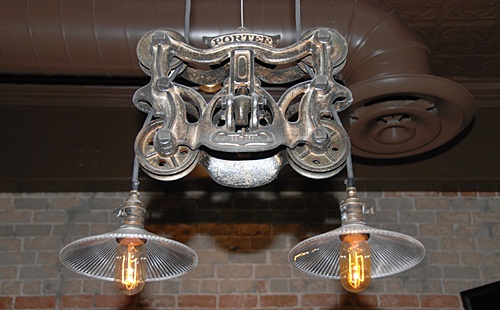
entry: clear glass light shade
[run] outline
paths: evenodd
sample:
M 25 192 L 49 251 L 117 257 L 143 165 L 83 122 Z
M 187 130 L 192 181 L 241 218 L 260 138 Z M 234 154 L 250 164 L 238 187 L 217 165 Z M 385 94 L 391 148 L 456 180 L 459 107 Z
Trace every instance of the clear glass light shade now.
M 392 275 L 406 270 L 418 264 L 423 258 L 425 254 L 424 246 L 417 240 L 413 238 L 400 233 L 370 227 L 363 224 L 346 224 L 336 229 L 323 234 L 312 237 L 301 242 L 294 247 L 289 254 L 289 261 L 294 267 L 303 272 L 313 276 L 335 279 L 340 279 L 340 250 L 342 241 L 340 237 L 351 234 L 364 234 L 369 235 L 368 241 L 371 251 L 371 278 L 377 278 Z
M 137 227 L 122 227 L 112 232 L 77 240 L 69 244 L 62 249 L 60 254 L 60 258 L 63 264 L 72 270 L 78 273 L 86 276 L 103 280 L 111 281 L 115 281 L 115 258 L 120 240 L 127 238 L 143 240 L 146 253 L 146 282 L 164 280 L 176 277 L 184 274 L 195 268 L 198 262 L 198 256 L 192 249 L 183 244 L 157 235 Z

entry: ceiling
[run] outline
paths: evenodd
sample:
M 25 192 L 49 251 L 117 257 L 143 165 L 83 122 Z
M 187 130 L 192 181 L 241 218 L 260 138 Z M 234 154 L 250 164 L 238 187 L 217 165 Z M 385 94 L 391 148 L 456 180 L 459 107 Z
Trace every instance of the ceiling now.
M 404 19 L 409 26 L 430 49 L 432 69 L 436 75 L 453 78 L 500 78 L 500 1 L 480 0 L 469 1 L 463 0 L 427 0 L 423 1 L 415 0 L 404 1 L 390 0 L 376 0 L 375 2 L 395 11 Z
M 137 1 L 112 0 L 104 2 L 80 1 L 81 8 L 73 8 L 82 15 L 81 21 L 68 21 L 68 28 L 85 22 L 85 12 L 93 12 L 93 28 L 103 30 L 89 35 L 84 27 L 72 29 L 72 38 L 64 42 L 87 40 L 99 36 L 105 40 L 99 51 L 100 59 L 78 66 L 66 64 L 58 52 L 61 47 L 54 43 L 49 48 L 54 52 L 43 55 L 43 50 L 36 51 L 37 38 L 47 39 L 51 34 L 66 35 L 59 27 L 63 19 L 53 22 L 53 11 L 62 10 L 68 1 L 60 0 L 26 1 L 0 0 L 0 113 L 1 143 L 0 191 L 88 191 L 128 189 L 133 154 L 132 144 L 145 116 L 130 103 L 135 90 L 147 83 L 148 79 L 139 70 L 134 53 L 137 40 L 145 32 L 172 22 L 180 33 L 184 24 L 184 4 L 179 1 L 143 1 L 144 10 L 133 6 Z M 430 70 L 437 76 L 451 80 L 463 86 L 475 97 L 476 111 L 474 121 L 451 141 L 429 152 L 405 158 L 386 160 L 355 157 L 355 171 L 362 190 L 497 190 L 500 186 L 500 173 L 498 120 L 500 116 L 500 0 L 404 0 L 373 0 L 379 4 L 396 12 L 430 50 Z M 193 1 L 191 23 L 193 41 L 206 32 L 212 34 L 224 30 L 217 16 L 203 13 L 209 4 L 229 6 L 236 14 L 224 16 L 226 20 L 239 22 L 239 1 Z M 321 182 L 308 180 L 285 168 L 277 180 L 268 186 L 268 190 L 299 189 L 323 190 L 342 183 L 343 175 Z M 212 187 L 220 189 L 207 178 L 202 169 L 196 169 L 189 177 L 169 184 L 142 178 L 142 189 L 194 189 Z M 279 8 L 265 9 L 270 2 L 255 0 L 246 0 L 245 7 L 249 26 L 258 25 L 259 19 L 271 18 Z M 283 12 L 289 15 L 277 28 L 285 39 L 295 32 L 293 20 L 294 9 L 292 0 L 281 0 L 280 4 Z M 302 0 L 303 28 L 308 26 L 308 11 L 321 9 L 323 3 L 330 5 L 336 1 Z M 126 16 L 128 45 L 121 49 L 116 48 L 121 42 L 113 36 L 123 27 L 111 17 L 117 14 Z M 154 9 L 164 9 L 164 16 L 153 16 Z M 217 20 L 216 27 L 203 26 Z

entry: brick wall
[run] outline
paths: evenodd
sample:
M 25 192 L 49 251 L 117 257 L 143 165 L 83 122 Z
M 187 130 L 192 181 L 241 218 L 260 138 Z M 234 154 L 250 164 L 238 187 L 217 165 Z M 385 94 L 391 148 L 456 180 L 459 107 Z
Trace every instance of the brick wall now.
M 342 193 L 241 191 L 175 193 L 142 193 L 142 200 L 148 208 L 147 228 L 151 231 L 188 244 L 199 254 L 200 264 L 193 272 L 173 280 L 149 283 L 140 295 L 126 298 L 115 293 L 113 284 L 79 276 L 61 266 L 57 257 L 62 246 L 78 238 L 110 231 L 118 226 L 112 213 L 126 198 L 128 193 L 64 193 L 0 194 L 0 309 L 276 309 L 463 309 L 458 292 L 500 279 L 500 194 L 493 192 L 482 193 L 380 192 L 360 193 L 369 206 L 375 207 L 376 215 L 367 217 L 367 223 L 373 226 L 401 232 L 416 237 L 426 246 L 427 254 L 422 264 L 406 272 L 386 278 L 373 280 L 370 289 L 358 295 L 347 294 L 337 281 L 313 278 L 296 271 L 287 262 L 288 251 L 301 239 L 335 228 L 339 225 L 338 200 L 344 197 Z

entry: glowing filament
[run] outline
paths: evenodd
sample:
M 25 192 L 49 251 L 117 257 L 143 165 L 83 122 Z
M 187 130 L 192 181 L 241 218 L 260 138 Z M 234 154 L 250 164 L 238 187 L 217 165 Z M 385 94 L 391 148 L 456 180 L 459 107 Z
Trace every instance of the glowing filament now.
M 145 284 L 146 274 L 145 248 L 142 240 L 136 239 L 126 238 L 121 240 L 117 248 L 115 267 L 115 282 L 118 289 L 128 295 L 132 295 L 137 293 L 142 290 Z
M 351 272 L 348 273 L 348 280 L 350 285 L 354 288 L 359 288 L 364 281 L 365 281 L 364 266 L 364 259 L 363 255 L 359 255 L 355 252 L 349 254 L 349 267 L 351 271 Z
M 367 240 L 368 236 L 361 234 L 352 234 L 350 235 L 343 236 L 343 239 L 340 250 L 340 277 L 342 286 L 349 291 L 354 292 L 360 292 L 364 290 L 369 286 L 371 277 L 371 268 L 370 249 Z

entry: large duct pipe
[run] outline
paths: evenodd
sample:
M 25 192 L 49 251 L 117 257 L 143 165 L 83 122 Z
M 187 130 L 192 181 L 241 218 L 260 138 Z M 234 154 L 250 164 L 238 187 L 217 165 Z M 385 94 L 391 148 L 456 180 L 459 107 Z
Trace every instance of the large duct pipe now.
M 429 52 L 396 14 L 366 0 L 301 0 L 301 26 L 303 31 L 320 26 L 334 28 L 345 36 L 349 44 L 347 64 L 338 77 L 352 90 L 354 102 L 345 118 L 355 155 L 374 158 L 393 158 L 410 156 L 429 151 L 449 141 L 468 125 L 474 114 L 473 96 L 458 84 L 432 75 L 429 64 Z M 138 64 L 135 52 L 137 42 L 144 33 L 157 28 L 171 28 L 182 33 L 189 27 L 187 38 L 193 46 L 204 47 L 201 37 L 233 32 L 240 26 L 240 1 L 228 0 L 193 0 L 191 5 L 190 24 L 185 26 L 185 2 L 177 0 L 109 0 L 105 1 L 35 0 L 5 0 L 0 2 L 0 74 L 15 75 L 138 77 L 144 75 Z M 281 47 L 296 41 L 295 4 L 294 0 L 253 0 L 244 2 L 244 24 L 250 31 L 282 36 Z

